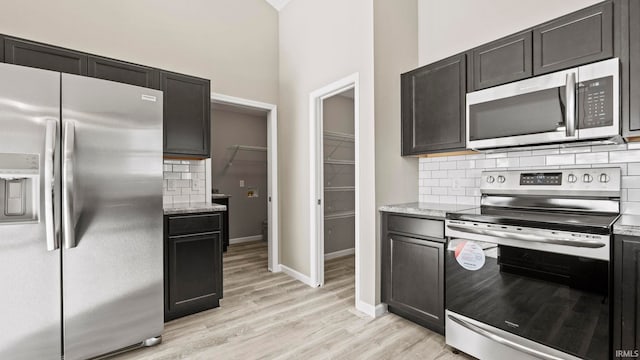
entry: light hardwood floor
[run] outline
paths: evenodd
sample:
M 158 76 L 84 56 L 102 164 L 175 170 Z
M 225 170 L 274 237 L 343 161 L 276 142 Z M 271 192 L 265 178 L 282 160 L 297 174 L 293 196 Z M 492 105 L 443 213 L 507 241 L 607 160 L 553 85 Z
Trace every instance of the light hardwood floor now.
M 267 248 L 264 242 L 231 245 L 224 257 L 224 297 L 219 308 L 175 320 L 166 324 L 162 345 L 138 350 L 118 356 L 117 360 L 206 359 L 383 359 L 436 359 L 440 360 L 471 359 L 463 354 L 455 355 L 445 346 L 443 337 L 391 313 L 374 319 L 357 311 L 354 306 L 354 256 L 327 261 L 325 265 L 325 286 L 321 288 L 312 288 L 282 273 L 271 273 L 267 271 Z

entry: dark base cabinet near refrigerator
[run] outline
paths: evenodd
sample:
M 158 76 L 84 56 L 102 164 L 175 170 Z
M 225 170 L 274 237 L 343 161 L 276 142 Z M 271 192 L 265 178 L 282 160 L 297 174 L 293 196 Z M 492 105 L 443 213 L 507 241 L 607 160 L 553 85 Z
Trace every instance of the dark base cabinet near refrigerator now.
M 166 215 L 164 219 L 165 223 L 164 269 L 165 273 L 165 321 L 169 321 L 183 316 L 218 307 L 219 301 L 222 297 L 222 261 L 223 231 L 222 212 Z
M 444 221 L 382 212 L 382 301 L 388 305 L 389 312 L 394 313 L 439 333 L 444 335 L 444 248 L 445 244 L 444 233 Z

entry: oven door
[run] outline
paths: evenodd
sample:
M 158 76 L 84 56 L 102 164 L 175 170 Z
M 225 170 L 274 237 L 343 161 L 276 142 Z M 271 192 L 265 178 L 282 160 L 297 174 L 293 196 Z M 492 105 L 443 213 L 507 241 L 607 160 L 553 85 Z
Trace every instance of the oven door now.
M 521 343 L 511 347 L 526 353 L 526 344 L 532 342 L 582 359 L 607 359 L 610 353 L 609 334 L 609 261 L 570 254 L 560 250 L 570 246 L 511 238 L 466 233 L 455 225 L 446 231 L 449 240 L 445 257 L 447 321 L 462 323 L 469 330 L 486 339 L 493 340 L 492 336 L 502 339 L 500 332 L 517 335 L 514 339 L 525 338 Z M 469 325 L 463 318 L 468 318 L 484 326 Z M 539 356 L 535 358 L 553 359 L 570 357 Z
M 467 147 L 473 149 L 493 148 L 574 140 L 578 139 L 576 131 L 576 97 L 575 86 L 578 75 L 578 68 L 541 76 L 466 94 L 466 103 Z

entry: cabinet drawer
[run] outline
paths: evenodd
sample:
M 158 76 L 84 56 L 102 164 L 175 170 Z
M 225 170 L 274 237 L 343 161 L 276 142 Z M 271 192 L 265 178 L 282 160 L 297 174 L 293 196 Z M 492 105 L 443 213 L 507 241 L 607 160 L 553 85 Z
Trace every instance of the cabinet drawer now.
M 387 226 L 389 231 L 394 231 L 403 233 L 412 234 L 434 238 L 444 238 L 444 222 L 439 220 L 422 219 L 402 216 L 390 215 L 388 218 L 388 222 Z
M 171 216 L 168 220 L 168 232 L 169 236 L 183 235 L 188 234 L 194 234 L 218 231 L 221 229 L 221 214 L 199 214 L 197 215 Z

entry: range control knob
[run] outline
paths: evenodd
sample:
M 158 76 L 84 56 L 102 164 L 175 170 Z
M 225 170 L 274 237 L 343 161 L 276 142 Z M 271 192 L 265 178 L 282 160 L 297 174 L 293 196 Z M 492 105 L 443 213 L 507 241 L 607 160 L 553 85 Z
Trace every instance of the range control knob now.
M 495 182 L 495 178 L 492 176 L 488 176 L 486 180 L 489 184 L 490 182 L 490 184 Z
M 583 182 L 587 183 L 591 183 L 593 180 L 593 176 L 589 174 L 584 174 L 583 177 Z
M 573 174 L 569 174 L 567 179 L 569 183 L 573 183 L 577 182 L 578 178 Z
M 603 173 L 599 175 L 599 181 L 602 183 L 608 183 L 610 181 L 610 177 L 607 174 Z
M 503 176 L 501 175 L 497 177 L 498 184 L 499 183 L 504 183 L 506 180 L 507 179 Z

